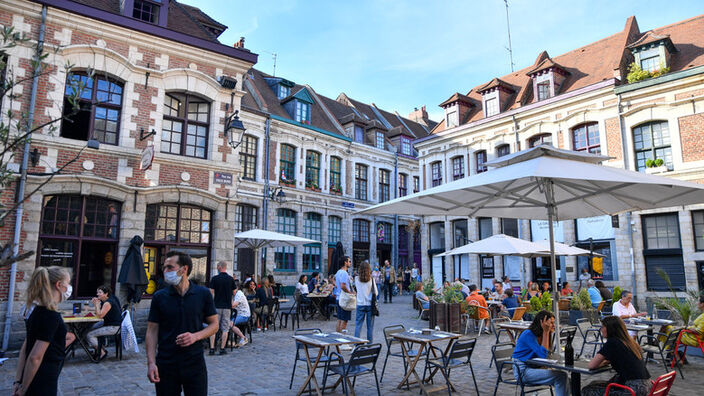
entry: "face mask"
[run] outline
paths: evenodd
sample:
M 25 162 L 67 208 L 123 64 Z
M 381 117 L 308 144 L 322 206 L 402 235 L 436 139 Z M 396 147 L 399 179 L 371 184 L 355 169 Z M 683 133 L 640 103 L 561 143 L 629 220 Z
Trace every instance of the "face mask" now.
M 172 285 L 174 286 L 179 284 L 182 278 L 182 276 L 178 275 L 178 271 L 174 271 L 166 272 L 164 274 L 164 280 L 167 284 Z
M 71 297 L 73 289 L 72 290 L 72 285 L 68 284 L 70 285 L 67 285 L 67 290 L 62 294 L 63 300 L 67 300 Z

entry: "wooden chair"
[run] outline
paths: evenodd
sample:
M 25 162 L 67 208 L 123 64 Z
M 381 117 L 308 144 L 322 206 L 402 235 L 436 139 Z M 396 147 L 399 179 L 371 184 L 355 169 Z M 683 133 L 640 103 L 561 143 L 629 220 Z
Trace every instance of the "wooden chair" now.
M 607 301 L 602 300 L 597 307 L 597 311 L 600 313 L 604 307 L 606 302 Z
M 652 385 L 651 389 L 648 396 L 667 396 L 676 378 L 676 371 L 671 371 L 658 377 L 655 381 L 651 381 Z M 606 389 L 605 396 L 608 396 L 612 388 L 621 389 L 630 393 L 632 396 L 636 396 L 635 392 L 629 387 L 615 383 L 610 383 Z
M 488 322 L 491 317 L 491 313 L 488 308 L 483 307 L 479 305 L 476 301 L 472 301 L 469 303 L 470 307 L 468 308 L 474 308 L 471 314 L 462 314 L 462 317 L 466 320 L 465 327 L 465 334 L 468 334 L 470 325 L 470 320 L 479 321 L 479 330 L 478 335 L 482 335 L 481 334 L 486 323 L 488 329 L 490 327 Z M 487 312 L 490 318 L 480 318 L 480 313 L 482 309 Z
M 515 321 L 521 320 L 527 309 L 525 306 L 523 307 L 519 307 L 515 309 L 513 313 L 512 320 Z

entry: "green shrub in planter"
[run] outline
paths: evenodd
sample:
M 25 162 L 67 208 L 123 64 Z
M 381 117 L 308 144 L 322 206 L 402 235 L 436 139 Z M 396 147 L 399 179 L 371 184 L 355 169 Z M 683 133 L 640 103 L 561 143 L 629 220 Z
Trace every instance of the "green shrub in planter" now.
M 431 297 L 434 293 L 435 284 L 432 274 L 431 276 L 424 280 L 423 283 L 423 292 L 426 296 Z
M 543 310 L 548 310 L 546 311 L 552 312 L 553 301 L 551 297 L 549 292 L 544 292 L 541 296 L 540 300 L 542 307 Z
M 619 286 L 616 286 L 613 291 L 612 299 L 612 303 L 614 303 L 620 300 L 622 293 L 623 289 Z
M 530 312 L 538 312 L 542 310 L 542 303 L 540 299 L 536 295 L 529 300 L 530 306 Z
M 591 309 L 592 308 L 591 299 L 589 295 L 589 293 L 586 288 L 584 288 L 579 292 L 578 297 L 583 310 Z
M 655 161 L 651 159 L 647 159 L 645 163 L 647 168 L 651 168 L 655 167 Z

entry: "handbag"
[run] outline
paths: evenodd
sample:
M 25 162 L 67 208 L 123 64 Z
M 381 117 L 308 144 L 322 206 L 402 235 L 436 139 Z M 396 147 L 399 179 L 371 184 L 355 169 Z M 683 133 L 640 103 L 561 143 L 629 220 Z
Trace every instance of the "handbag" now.
M 352 311 L 356 309 L 356 297 L 355 295 L 341 290 L 339 298 L 339 305 L 341 309 L 348 311 Z
M 372 294 L 372 298 L 371 311 L 373 316 L 379 316 L 378 304 L 377 300 L 376 287 L 375 281 L 371 281 L 373 282 Z

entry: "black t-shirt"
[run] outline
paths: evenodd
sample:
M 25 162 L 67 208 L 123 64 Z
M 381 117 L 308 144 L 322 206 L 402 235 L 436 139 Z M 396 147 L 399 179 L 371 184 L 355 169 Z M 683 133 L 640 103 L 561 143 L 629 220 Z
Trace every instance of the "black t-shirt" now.
M 103 319 L 104 323 L 104 326 L 121 326 L 121 313 L 120 302 L 116 296 L 111 295 L 105 302 L 101 302 L 101 310 L 105 303 L 110 303 L 110 309 Z
M 29 317 L 26 322 L 27 332 L 25 357 L 28 357 L 36 341 L 44 341 L 49 343 L 39 368 L 34 378 L 40 380 L 48 380 L 52 381 L 57 380 L 65 357 L 66 336 L 67 330 L 60 313 L 50 310 L 43 306 L 36 306 Z
M 639 379 L 649 379 L 650 375 L 642 360 L 637 357 L 622 341 L 616 338 L 609 338 L 598 353 L 610 361 L 611 365 L 617 373 L 620 383 L 630 380 Z
M 209 288 L 214 290 L 214 301 L 215 307 L 220 309 L 231 308 L 232 304 L 233 292 L 235 288 L 235 283 L 234 278 L 225 272 L 222 272 L 211 279 Z
M 152 298 L 148 321 L 159 324 L 158 335 L 158 342 L 157 361 L 164 363 L 171 363 L 177 360 L 191 359 L 202 356 L 203 352 L 202 344 L 198 341 L 187 347 L 176 346 L 176 337 L 180 334 L 187 332 L 195 333 L 203 329 L 206 317 L 217 315 L 212 296 L 208 288 L 192 284 L 182 297 L 173 286 L 157 291 Z

